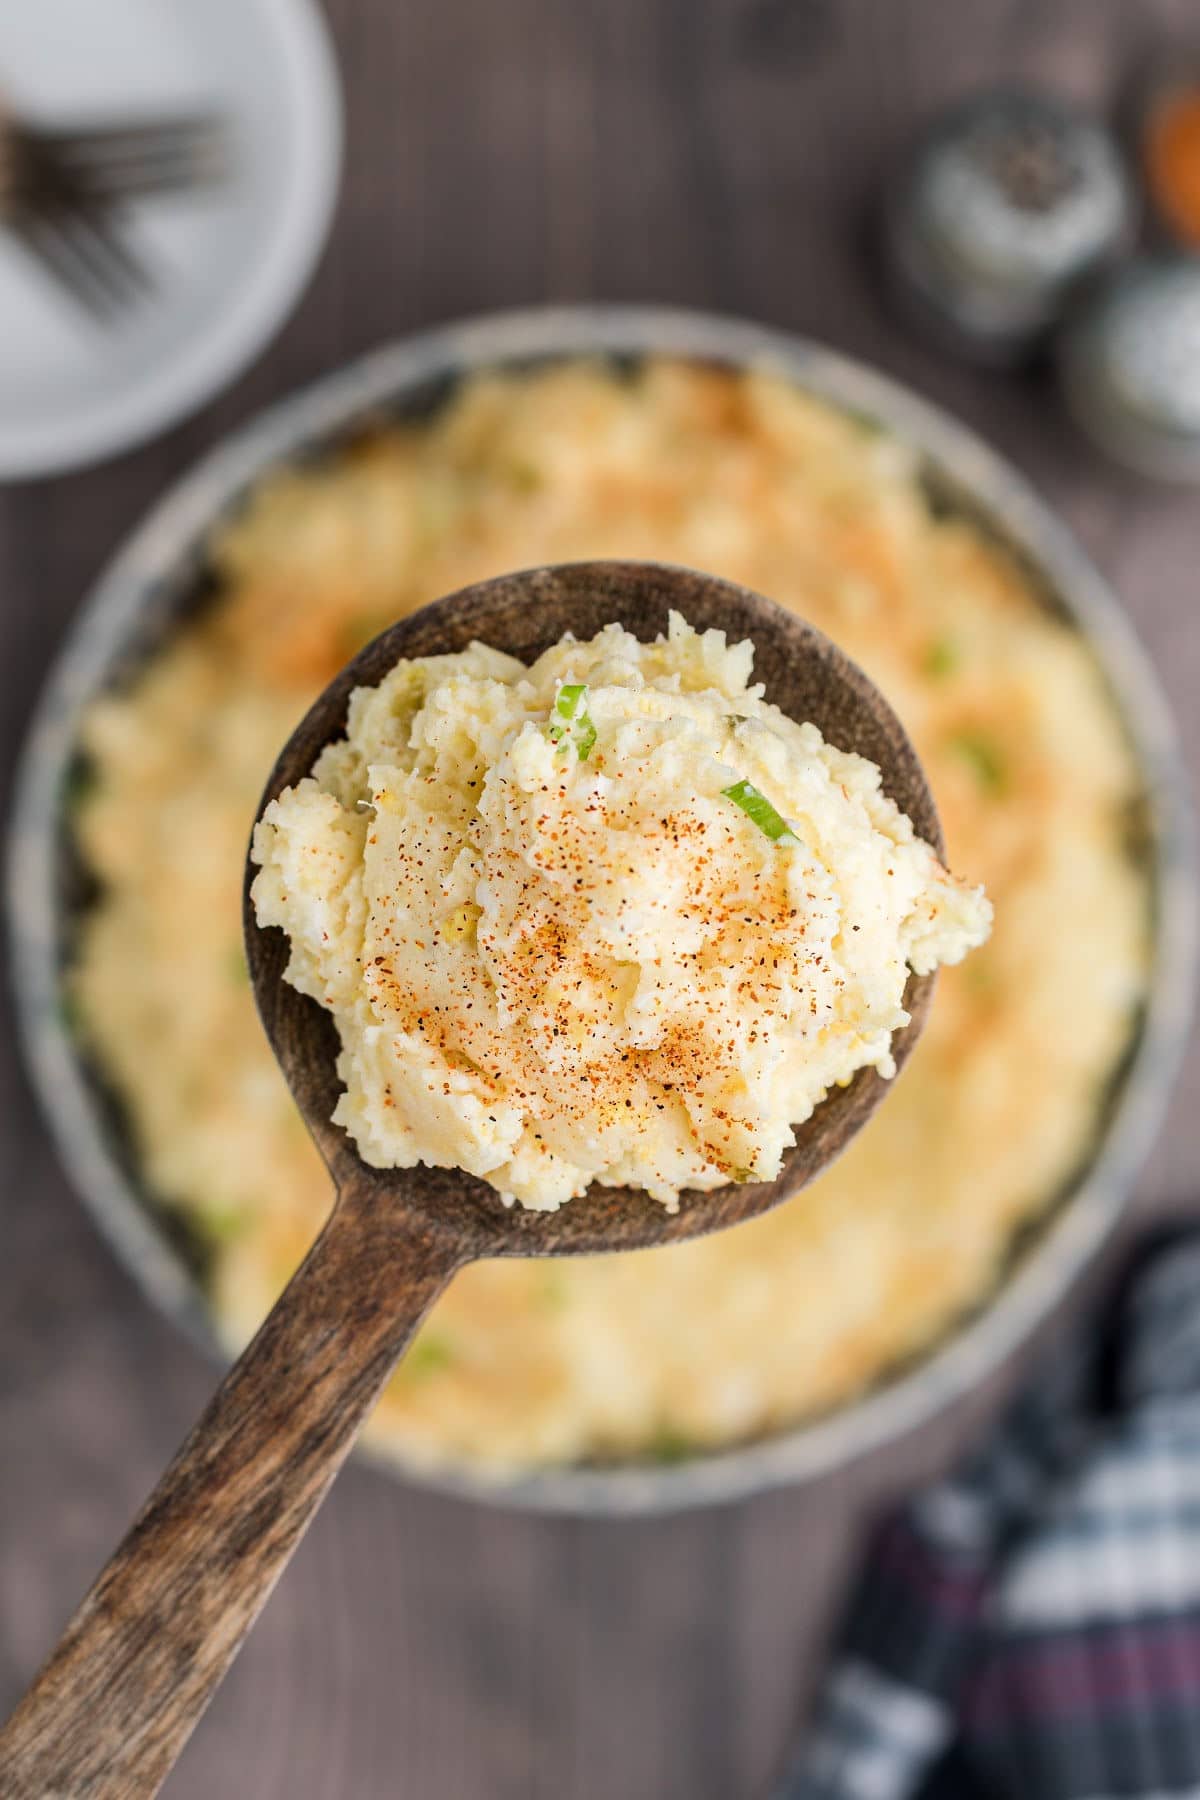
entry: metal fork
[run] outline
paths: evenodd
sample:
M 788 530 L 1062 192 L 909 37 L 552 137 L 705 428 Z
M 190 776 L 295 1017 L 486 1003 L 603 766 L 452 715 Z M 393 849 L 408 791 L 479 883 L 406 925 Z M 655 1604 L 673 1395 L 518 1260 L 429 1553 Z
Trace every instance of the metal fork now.
M 224 176 L 228 162 L 224 121 L 209 115 L 105 122 L 74 128 L 35 127 L 15 116 L 0 97 L 0 222 L 80 306 L 97 318 L 109 319 L 152 291 L 154 283 L 147 268 L 126 242 L 118 209 L 129 200 L 208 184 Z
M 227 121 L 219 115 L 198 113 L 169 117 L 98 121 L 69 129 L 45 127 L 35 134 L 58 159 L 80 177 L 94 194 L 107 200 L 140 198 L 149 194 L 196 189 L 223 180 L 229 169 L 229 131 Z

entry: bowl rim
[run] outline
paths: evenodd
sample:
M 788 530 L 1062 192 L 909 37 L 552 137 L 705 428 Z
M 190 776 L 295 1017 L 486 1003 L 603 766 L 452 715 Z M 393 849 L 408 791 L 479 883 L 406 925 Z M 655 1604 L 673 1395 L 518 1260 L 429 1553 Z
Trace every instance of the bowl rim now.
M 6 871 L 9 940 L 19 1039 L 59 1158 L 104 1237 L 160 1309 L 212 1355 L 219 1347 L 199 1290 L 108 1147 L 102 1120 L 61 1008 L 58 868 L 63 784 L 77 738 L 79 708 L 105 683 L 165 577 L 244 491 L 275 465 L 298 457 L 437 382 L 490 368 L 585 356 L 666 356 L 769 369 L 842 410 L 879 423 L 953 484 L 1081 628 L 1112 691 L 1145 783 L 1153 823 L 1155 919 L 1144 1019 L 1108 1118 L 1085 1165 L 990 1294 L 931 1347 L 846 1404 L 765 1438 L 666 1465 L 642 1463 L 566 1467 L 515 1475 L 437 1464 L 368 1446 L 369 1458 L 419 1485 L 468 1498 L 543 1512 L 621 1516 L 724 1503 L 827 1474 L 914 1430 L 992 1373 L 1053 1309 L 1114 1227 L 1162 1117 L 1190 1027 L 1196 959 L 1196 860 L 1189 790 L 1172 717 L 1154 670 L 1114 592 L 1022 475 L 967 427 L 881 372 L 805 338 L 735 318 L 660 307 L 588 304 L 490 314 L 423 331 L 375 350 L 260 413 L 217 444 L 153 505 L 97 578 L 51 667 L 27 733 L 16 776 Z

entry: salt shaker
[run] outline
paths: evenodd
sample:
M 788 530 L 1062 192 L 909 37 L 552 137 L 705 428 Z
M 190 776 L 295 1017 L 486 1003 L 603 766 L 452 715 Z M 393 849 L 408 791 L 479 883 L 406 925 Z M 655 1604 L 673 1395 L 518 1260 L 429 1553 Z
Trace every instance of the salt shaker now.
M 1200 258 L 1167 255 L 1138 257 L 1109 279 L 1095 293 L 1063 336 L 1059 352 L 1060 377 L 1066 403 L 1079 424 L 1098 444 L 1126 466 L 1155 477 L 1189 481 L 1200 480 Z
M 1048 335 L 1080 281 L 1115 258 L 1132 238 L 1136 212 L 1134 189 L 1115 137 L 1096 119 L 1062 100 L 1034 90 L 1010 88 L 976 94 L 933 121 L 892 182 L 885 204 L 885 248 L 896 291 L 911 313 L 946 345 L 978 361 L 1010 365 L 1026 358 Z

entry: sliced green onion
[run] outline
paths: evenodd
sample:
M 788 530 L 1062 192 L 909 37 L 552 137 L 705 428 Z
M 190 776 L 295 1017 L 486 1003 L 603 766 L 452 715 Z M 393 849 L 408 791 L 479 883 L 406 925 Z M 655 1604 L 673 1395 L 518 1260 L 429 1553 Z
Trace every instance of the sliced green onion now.
M 100 785 L 100 773 L 94 761 L 84 755 L 76 755 L 63 782 L 63 800 L 65 811 L 73 813 L 87 802 Z
M 419 1336 L 407 1354 L 402 1365 L 404 1372 L 411 1376 L 422 1377 L 435 1373 L 451 1366 L 456 1359 L 453 1345 L 444 1337 L 428 1331 Z
M 685 1461 L 696 1454 L 697 1448 L 695 1442 L 669 1423 L 663 1423 L 655 1432 L 647 1448 L 650 1459 L 660 1464 L 671 1465 Z
M 788 823 L 764 795 L 747 780 L 742 779 L 722 790 L 722 795 L 735 803 L 758 828 L 771 840 L 782 845 L 796 844 L 797 840 Z
M 980 787 L 992 795 L 1003 794 L 1008 787 L 1009 771 L 1003 748 L 984 730 L 965 729 L 951 735 L 948 741 L 950 749 L 970 766 Z
M 56 1006 L 59 1021 L 63 1027 L 71 1036 L 78 1037 L 82 1035 L 86 1026 L 85 1014 L 78 994 L 71 988 L 65 985 L 58 990 Z
M 587 684 L 565 684 L 559 689 L 547 729 L 551 742 L 562 749 L 573 745 L 579 760 L 586 760 L 596 742 L 597 734 L 594 724 L 586 709 L 588 692 Z
M 199 1214 L 199 1226 L 210 1245 L 218 1246 L 235 1242 L 245 1231 L 249 1222 L 245 1209 L 234 1205 L 213 1206 Z
M 957 644 L 950 636 L 943 636 L 930 641 L 923 659 L 923 668 L 925 673 L 933 679 L 941 680 L 953 675 L 961 666 L 961 655 Z

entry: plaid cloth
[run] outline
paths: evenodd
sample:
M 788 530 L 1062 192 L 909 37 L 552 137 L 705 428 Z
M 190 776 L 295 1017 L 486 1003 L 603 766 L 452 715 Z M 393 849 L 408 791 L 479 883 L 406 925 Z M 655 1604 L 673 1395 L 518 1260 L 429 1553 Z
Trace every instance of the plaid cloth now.
M 1191 1237 L 1159 1250 L 1135 1275 L 1109 1335 L 1098 1334 L 1057 1356 L 983 1449 L 947 1479 L 916 1497 L 882 1529 L 870 1550 L 816 1714 L 771 1800 L 907 1800 L 919 1794 L 1018 1800 L 1200 1800 L 1200 1241 Z

